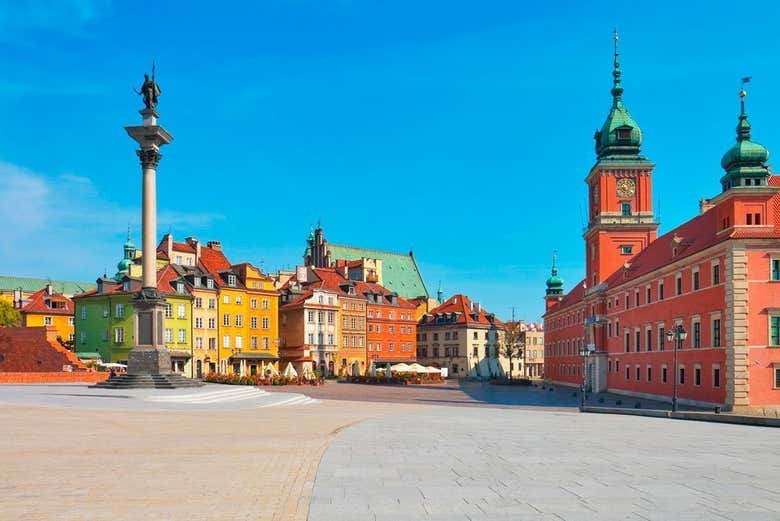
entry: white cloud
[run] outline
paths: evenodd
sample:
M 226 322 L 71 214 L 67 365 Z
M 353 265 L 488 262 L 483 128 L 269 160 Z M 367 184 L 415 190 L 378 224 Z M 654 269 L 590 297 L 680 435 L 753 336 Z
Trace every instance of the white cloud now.
M 124 206 L 101 195 L 89 178 L 70 173 L 50 178 L 11 163 L 0 162 L 0 256 L 3 274 L 91 279 L 104 269 L 113 274 L 113 264 L 121 254 L 121 243 L 116 242 L 116 237 L 131 223 L 136 241 L 140 242 L 140 208 Z M 163 233 L 170 228 L 191 233 L 208 226 L 224 217 L 211 213 L 189 213 L 174 210 L 158 212 L 158 232 Z

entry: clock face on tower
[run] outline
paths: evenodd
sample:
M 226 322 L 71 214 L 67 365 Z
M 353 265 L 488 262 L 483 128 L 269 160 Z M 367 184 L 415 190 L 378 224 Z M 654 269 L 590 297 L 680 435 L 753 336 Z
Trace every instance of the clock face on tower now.
M 627 178 L 622 178 L 617 180 L 616 186 L 617 190 L 617 195 L 620 197 L 632 197 L 635 192 L 635 183 L 633 179 Z

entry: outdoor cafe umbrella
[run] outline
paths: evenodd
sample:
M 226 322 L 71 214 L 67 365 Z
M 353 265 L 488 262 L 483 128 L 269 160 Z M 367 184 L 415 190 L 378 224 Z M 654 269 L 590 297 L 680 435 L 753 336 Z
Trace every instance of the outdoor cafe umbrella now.
M 288 378 L 295 378 L 299 375 L 293 366 L 292 363 L 288 362 L 284 372 L 284 376 Z
M 400 363 L 392 366 L 389 368 L 393 371 L 401 373 L 409 372 L 409 365 L 408 365 L 404 363 Z
M 427 373 L 426 368 L 420 364 L 416 362 L 409 365 L 409 371 L 422 374 L 423 373 Z

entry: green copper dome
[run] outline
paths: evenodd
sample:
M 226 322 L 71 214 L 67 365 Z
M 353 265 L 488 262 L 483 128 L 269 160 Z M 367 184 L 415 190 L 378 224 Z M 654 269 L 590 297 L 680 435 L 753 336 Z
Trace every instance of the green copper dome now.
M 727 172 L 721 179 L 722 186 L 724 191 L 736 186 L 766 186 L 769 170 L 765 163 L 769 157 L 769 152 L 764 146 L 751 141 L 751 127 L 745 112 L 745 99 L 746 93 L 744 89 L 740 92 L 741 104 L 741 111 L 736 129 L 737 136 L 736 142 L 724 155 L 721 160 L 721 166 Z
M 622 72 L 620 68 L 617 44 L 618 36 L 615 32 L 615 43 L 613 77 L 613 87 L 611 91 L 613 103 L 607 118 L 601 129 L 595 133 L 595 149 L 599 159 L 639 159 L 639 154 L 642 141 L 642 131 L 623 103 L 622 96 L 624 90 L 621 81 Z
M 556 256 L 554 253 L 551 272 L 551 276 L 547 279 L 546 284 L 546 296 L 558 295 L 562 295 L 564 282 L 562 278 L 558 274 L 556 263 Z

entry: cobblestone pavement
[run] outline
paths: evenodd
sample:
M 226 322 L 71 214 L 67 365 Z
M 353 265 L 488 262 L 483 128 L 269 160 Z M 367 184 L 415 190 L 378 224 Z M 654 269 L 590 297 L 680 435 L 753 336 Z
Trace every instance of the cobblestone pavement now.
M 391 520 L 551 520 L 562 521 L 612 520 L 660 521 L 681 520 L 780 520 L 780 446 L 777 429 L 626 416 L 590 415 L 564 411 L 533 411 L 513 409 L 428 407 L 411 412 L 371 419 L 344 430 L 325 451 L 317 475 L 309 517 L 310 521 Z
M 328 400 L 338 400 L 407 403 L 426 405 L 437 405 L 479 407 L 487 405 L 496 408 L 521 408 L 559 410 L 563 409 L 574 410 L 578 409 L 580 397 L 577 390 L 569 387 L 557 386 L 552 390 L 548 387 L 543 389 L 540 383 L 535 387 L 494 385 L 487 382 L 449 380 L 444 384 L 417 386 L 375 385 L 340 383 L 331 380 L 321 387 L 294 387 L 295 393 L 301 393 L 313 398 Z M 642 408 L 669 409 L 671 405 L 654 401 L 604 393 L 598 396 L 589 396 L 589 405 L 632 408 L 638 403 Z M 285 387 L 275 388 L 268 387 L 269 393 L 284 391 Z M 682 409 L 694 409 L 686 407 Z
M 104 398 L 82 396 L 78 405 L 104 404 L 97 408 L 0 404 L 0 521 L 102 521 L 110 519 L 120 521 L 199 521 L 204 520 L 305 521 L 314 479 L 322 451 L 341 429 L 366 418 L 415 409 L 409 406 L 386 404 L 355 404 L 336 402 L 269 408 L 254 408 L 221 412 L 203 404 L 199 409 L 148 412 L 134 408 L 107 411 Z M 0 402 L 7 389 L 0 386 Z M 110 402 L 124 404 L 130 400 Z

